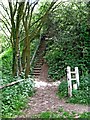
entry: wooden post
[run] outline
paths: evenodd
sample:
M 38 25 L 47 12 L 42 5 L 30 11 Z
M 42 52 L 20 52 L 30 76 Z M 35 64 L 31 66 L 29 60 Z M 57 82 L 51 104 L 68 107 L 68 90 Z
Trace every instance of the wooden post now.
M 79 74 L 78 67 L 75 67 L 76 77 L 77 84 L 79 87 Z
M 72 97 L 72 87 L 73 85 L 73 89 L 77 90 L 77 89 L 79 85 L 79 74 L 78 67 L 75 67 L 75 71 L 71 71 L 70 68 L 70 66 L 67 66 L 67 74 L 68 88 L 68 93 L 69 97 Z M 75 78 L 73 78 L 71 77 L 71 73 L 75 74 Z M 76 83 L 72 85 L 72 80 L 76 80 Z
M 71 77 L 70 68 L 71 67 L 67 66 L 67 75 L 68 87 L 68 94 L 71 98 L 72 96 L 72 88 Z

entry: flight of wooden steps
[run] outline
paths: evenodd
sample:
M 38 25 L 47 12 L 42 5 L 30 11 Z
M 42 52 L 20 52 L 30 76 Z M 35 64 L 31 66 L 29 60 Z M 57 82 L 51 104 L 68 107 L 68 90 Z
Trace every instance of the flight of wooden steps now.
M 43 63 L 44 62 L 42 58 L 42 61 L 41 59 L 39 60 L 38 61 L 35 66 L 33 70 L 34 71 L 33 74 L 34 77 L 37 78 L 40 76 Z
M 45 41 L 42 41 L 40 46 L 37 52 L 36 57 L 37 61 L 35 65 L 33 70 L 33 74 L 31 74 L 35 77 L 33 78 L 39 78 L 41 73 L 42 66 L 44 63 L 44 57 L 43 59 L 44 52 L 46 48 L 46 44 Z

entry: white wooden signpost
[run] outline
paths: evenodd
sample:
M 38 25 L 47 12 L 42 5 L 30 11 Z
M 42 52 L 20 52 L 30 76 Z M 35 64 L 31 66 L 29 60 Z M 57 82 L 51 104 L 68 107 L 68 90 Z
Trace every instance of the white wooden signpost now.
M 67 66 L 67 74 L 68 88 L 68 94 L 71 98 L 72 96 L 72 89 L 77 89 L 79 85 L 79 74 L 78 67 L 75 67 L 75 71 L 71 71 L 71 70 L 70 66 Z M 73 79 L 76 83 L 74 84 L 72 84 Z M 72 76 L 73 74 L 75 78 L 72 78 Z

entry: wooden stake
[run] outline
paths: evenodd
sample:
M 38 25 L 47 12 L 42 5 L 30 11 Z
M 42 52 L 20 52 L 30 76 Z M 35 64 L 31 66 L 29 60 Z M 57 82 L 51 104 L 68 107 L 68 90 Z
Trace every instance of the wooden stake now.
M 70 68 L 71 67 L 67 66 L 67 75 L 68 87 L 68 94 L 71 98 L 72 96 L 72 88 L 71 77 Z

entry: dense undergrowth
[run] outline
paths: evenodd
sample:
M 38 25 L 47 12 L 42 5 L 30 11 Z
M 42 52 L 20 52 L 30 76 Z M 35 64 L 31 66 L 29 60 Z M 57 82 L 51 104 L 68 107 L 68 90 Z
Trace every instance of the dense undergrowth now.
M 27 79 L 26 81 L 26 79 L 22 82 L 21 82 L 16 85 L 4 88 L 3 89 L 1 92 L 2 94 L 1 98 L 2 96 L 2 102 L 1 106 L 2 105 L 1 109 L 2 115 L 2 119 L 3 117 L 5 118 L 14 117 L 20 114 L 21 114 L 21 109 L 26 106 L 26 104 L 28 101 L 28 97 L 32 95 L 33 95 L 33 87 L 34 85 L 32 80 L 31 79 Z M 10 77 L 9 79 L 11 79 Z
M 11 69 L 12 71 L 11 65 L 12 67 L 12 51 L 13 50 L 9 49 L 5 52 L 4 53 L 1 58 L 2 58 L 2 84 L 0 85 L 6 85 L 6 84 L 20 80 L 24 79 L 23 80 L 23 81 L 16 84 L 12 86 L 8 87 L 6 87 L 0 90 L 1 95 L 0 98 L 2 99 L 0 105 L 1 103 L 1 118 L 9 118 L 14 117 L 23 113 L 20 111 L 26 106 L 28 101 L 28 97 L 32 96 L 34 92 L 34 86 L 33 79 L 30 77 L 26 79 L 24 77 L 23 72 L 21 76 L 22 77 L 17 78 L 19 77 L 15 77 L 15 79 L 12 75 L 12 73 Z
M 47 48 L 45 57 L 49 66 L 49 72 L 48 70 L 49 76 L 55 80 L 60 79 L 64 76 L 66 75 L 66 67 L 68 66 L 72 67 L 73 70 L 76 65 L 79 69 L 80 76 L 82 76 L 86 71 L 90 72 L 90 43 L 89 45 L 90 39 L 90 33 L 89 26 L 87 21 L 88 15 L 88 9 L 86 4 L 84 3 L 70 3 L 66 5 L 63 3 L 52 13 L 50 14 L 48 26 L 49 27 L 48 34 L 50 31 L 51 37 L 52 38 L 48 40 L 47 44 Z M 60 13 L 60 15 L 57 14 Z

